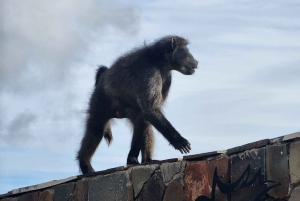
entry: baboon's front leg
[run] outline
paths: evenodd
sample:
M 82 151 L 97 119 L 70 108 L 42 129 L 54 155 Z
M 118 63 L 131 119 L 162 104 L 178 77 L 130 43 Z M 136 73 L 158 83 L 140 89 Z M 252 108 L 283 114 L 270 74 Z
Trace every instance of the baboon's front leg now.
M 134 119 L 131 119 L 132 122 L 134 127 L 134 130 L 132 139 L 130 152 L 129 152 L 127 160 L 127 164 L 139 164 L 138 159 L 139 153 L 142 149 L 142 162 L 150 161 L 152 160 L 153 142 L 153 135 L 150 123 L 144 120 L 140 112 Z
M 165 117 L 160 110 L 161 109 L 153 109 L 151 110 L 145 110 L 150 112 L 148 112 L 144 114 L 146 120 L 148 120 L 158 131 L 162 133 L 162 134 L 170 143 L 174 148 L 178 150 L 182 153 L 187 153 L 191 150 L 190 143 L 178 133 L 168 120 Z

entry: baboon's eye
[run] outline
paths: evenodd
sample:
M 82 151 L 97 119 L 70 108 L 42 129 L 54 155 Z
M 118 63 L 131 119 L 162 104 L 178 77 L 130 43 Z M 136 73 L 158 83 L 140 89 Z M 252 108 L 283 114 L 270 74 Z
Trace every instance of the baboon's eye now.
M 182 47 L 183 48 L 178 49 L 177 53 L 180 58 L 182 58 L 186 56 L 186 48 Z

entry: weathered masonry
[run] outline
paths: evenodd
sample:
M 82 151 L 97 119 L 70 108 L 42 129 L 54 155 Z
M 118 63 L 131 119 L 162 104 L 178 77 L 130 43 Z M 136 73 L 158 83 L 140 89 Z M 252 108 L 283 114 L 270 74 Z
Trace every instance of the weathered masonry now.
M 62 180 L 54 181 L 38 185 L 17 189 L 0 196 L 0 201 L 24 201 L 81 200 L 122 201 L 197 201 L 242 201 L 279 200 L 300 201 L 300 132 L 272 139 L 266 139 L 226 150 L 187 156 L 182 159 L 171 159 L 143 165 L 119 167 L 106 170 L 87 175 L 76 176 Z

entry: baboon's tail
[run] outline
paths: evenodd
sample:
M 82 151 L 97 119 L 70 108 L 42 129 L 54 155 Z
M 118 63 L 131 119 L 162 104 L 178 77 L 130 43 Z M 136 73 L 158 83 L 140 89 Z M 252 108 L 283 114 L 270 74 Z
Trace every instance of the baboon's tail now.
M 104 133 L 104 137 L 106 141 L 108 146 L 110 145 L 113 139 L 112 133 L 111 129 L 110 122 L 107 122 L 106 126 L 105 127 Z
M 95 85 L 96 87 L 98 83 L 100 78 L 101 74 L 107 70 L 108 70 L 108 67 L 107 67 L 103 65 L 99 66 L 99 67 L 96 73 L 95 81 Z
M 109 146 L 113 138 L 111 130 L 110 124 L 108 121 L 105 127 L 104 133 L 104 137 L 108 145 Z M 107 67 L 103 65 L 101 65 L 97 70 L 95 78 L 95 88 L 98 84 L 101 76 L 107 69 L 108 71 L 108 67 Z

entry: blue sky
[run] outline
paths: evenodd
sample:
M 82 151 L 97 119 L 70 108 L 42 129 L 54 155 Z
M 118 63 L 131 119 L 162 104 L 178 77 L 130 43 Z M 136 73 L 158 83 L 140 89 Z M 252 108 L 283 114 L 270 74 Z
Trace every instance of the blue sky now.
M 300 131 L 300 12 L 300 1 L 170 1 L 104 1 L 88 0 L 84 2 L 67 0 L 57 2 L 32 0 L 5 0 L 1 2 L 0 53 L 0 193 L 5 193 L 10 190 L 79 174 L 75 158 L 83 132 L 86 108 L 93 86 L 95 70 L 99 64 L 110 65 L 119 56 L 135 47 L 151 42 L 160 37 L 173 34 L 185 37 L 190 41 L 189 49 L 199 63 L 196 73 L 191 76 L 185 76 L 177 72 L 173 72 L 173 82 L 169 97 L 164 108 L 165 115 L 179 132 L 191 142 L 191 154 L 225 149 L 266 138 L 272 138 Z M 109 148 L 102 142 L 93 158 L 92 163 L 96 170 L 100 170 L 125 165 L 130 145 L 131 129 L 126 120 L 116 120 L 113 126 L 114 141 Z M 181 153 L 172 148 L 160 133 L 156 132 L 154 159 L 162 159 L 182 157 Z

